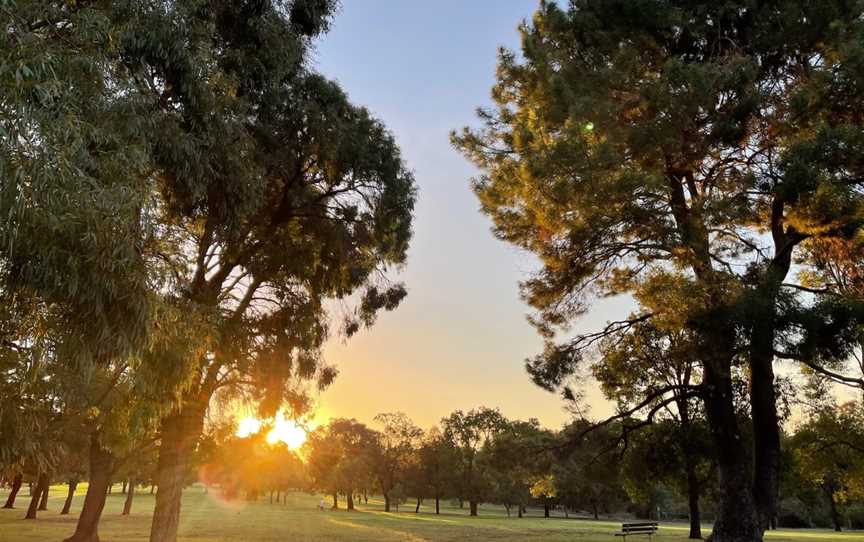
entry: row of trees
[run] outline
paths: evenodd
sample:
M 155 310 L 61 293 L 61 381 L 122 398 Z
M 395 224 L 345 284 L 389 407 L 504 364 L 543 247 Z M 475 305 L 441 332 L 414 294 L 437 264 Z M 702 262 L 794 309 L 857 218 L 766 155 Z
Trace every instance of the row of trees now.
M 692 408 L 684 401 L 698 399 L 712 440 L 710 445 L 721 489 L 713 535 L 714 542 L 757 542 L 778 517 L 784 456 L 782 425 L 785 407 L 797 397 L 774 372 L 781 361 L 839 384 L 864 389 L 861 268 L 864 197 L 864 165 L 862 5 L 839 0 L 762 2 L 730 1 L 707 3 L 616 0 L 572 0 L 568 3 L 542 2 L 532 21 L 521 24 L 522 52 L 501 51 L 493 96 L 496 107 L 479 112 L 483 126 L 453 134 L 453 144 L 482 170 L 473 185 L 484 212 L 492 218 L 496 236 L 538 256 L 539 271 L 521 284 L 524 298 L 536 312 L 531 318 L 548 345 L 526 365 L 536 383 L 575 402 L 584 376 L 593 372 L 619 406 L 618 422 L 637 415 L 646 423 L 668 408 L 674 408 L 685 436 Z M 600 298 L 623 294 L 634 298 L 636 309 L 593 333 L 573 335 L 568 327 Z M 699 467 L 690 460 L 688 476 L 699 477 Z M 634 426 L 624 421 L 625 436 Z
M 535 421 L 508 420 L 495 410 L 482 408 L 467 412 L 457 411 L 442 419 L 440 425 L 424 432 L 402 413 L 380 414 L 371 426 L 352 419 L 335 419 L 311 432 L 303 448 L 294 452 L 281 443 L 267 444 L 267 429 L 247 437 L 230 436 L 212 441 L 212 452 L 202 458 L 201 481 L 220 487 L 225 497 L 256 499 L 269 492 L 271 500 L 296 489 L 330 496 L 333 509 L 354 510 L 358 498 L 367 502 L 370 495 L 382 496 L 386 513 L 408 500 L 416 513 L 428 501 L 439 515 L 442 500 L 458 501 L 473 517 L 484 502 L 503 506 L 508 514 L 521 517 L 528 506 L 543 508 L 546 518 L 556 509 L 565 513 L 585 513 L 596 518 L 601 514 L 630 514 L 646 518 L 690 518 L 691 538 L 701 539 L 701 518 L 715 518 L 721 490 L 716 477 L 717 464 L 710 447 L 711 437 L 703 415 L 695 414 L 685 436 L 679 418 L 670 411 L 622 439 L 622 430 L 646 420 L 630 419 L 601 426 L 578 420 L 558 431 L 545 430 Z M 785 454 L 780 488 L 779 523 L 786 527 L 864 526 L 864 410 L 858 402 L 838 404 L 824 399 L 809 406 L 793 432 L 783 436 Z
M 81 2 L 21 0 L 0 9 L 4 74 L 0 79 L 0 456 L 1 471 L 37 473 L 37 494 L 74 465 L 88 467 L 88 490 L 72 542 L 95 542 L 108 485 L 144 458 L 156 453 L 154 477 L 158 487 L 150 541 L 176 541 L 182 489 L 212 404 L 239 396 L 260 405 L 261 415 L 307 409 L 309 387 L 325 388 L 337 373 L 321 356 L 321 347 L 333 327 L 348 336 L 373 322 L 379 310 L 396 308 L 407 290 L 387 277 L 404 262 L 411 232 L 415 185 L 390 132 L 364 109 L 351 104 L 337 84 L 314 72 L 308 59 L 315 38 L 326 32 L 336 8 L 335 0 Z M 328 312 L 330 306 L 342 307 L 342 314 Z

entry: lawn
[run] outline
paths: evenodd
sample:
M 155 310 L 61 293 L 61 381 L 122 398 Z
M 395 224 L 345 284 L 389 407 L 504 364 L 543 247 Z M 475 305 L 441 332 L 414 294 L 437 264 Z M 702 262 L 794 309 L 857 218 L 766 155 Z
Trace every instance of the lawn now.
M 427 506 L 415 515 L 412 506 L 403 506 L 399 513 L 383 514 L 383 503 L 376 499 L 350 513 L 344 510 L 319 512 L 316 508 L 317 497 L 298 493 L 290 496 L 287 505 L 271 505 L 265 500 L 258 502 L 222 502 L 214 492 L 206 494 L 196 486 L 185 493 L 180 538 L 184 542 L 261 541 L 457 541 L 470 540 L 518 541 L 522 540 L 612 542 L 621 540 L 610 535 L 621 524 L 614 521 L 532 517 L 508 519 L 501 508 L 483 505 L 478 518 L 467 517 L 467 512 L 448 505 L 436 517 Z M 37 521 L 23 521 L 24 509 L 29 501 L 24 489 L 15 510 L 0 510 L 0 542 L 58 542 L 74 531 L 75 515 L 59 516 L 66 488 L 57 485 L 51 491 L 48 512 L 41 512 Z M 104 541 L 147 541 L 154 497 L 144 492 L 136 495 L 133 514 L 127 518 L 120 515 L 124 497 L 117 486 L 108 498 L 100 534 Z M 768 539 L 777 542 L 787 541 L 830 540 L 864 542 L 864 532 L 838 534 L 820 530 L 788 530 L 769 533 Z M 683 523 L 662 524 L 657 541 L 686 540 L 687 530 Z M 72 512 L 80 510 L 82 496 L 77 496 Z

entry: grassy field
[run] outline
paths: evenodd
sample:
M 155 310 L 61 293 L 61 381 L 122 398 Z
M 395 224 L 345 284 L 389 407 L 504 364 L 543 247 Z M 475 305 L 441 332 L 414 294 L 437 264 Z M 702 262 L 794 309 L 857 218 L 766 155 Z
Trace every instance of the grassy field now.
M 415 516 L 412 506 L 403 506 L 399 513 L 384 514 L 381 500 L 372 500 L 352 513 L 342 510 L 321 512 L 316 509 L 317 497 L 301 494 L 290 495 L 287 505 L 271 505 L 267 502 L 222 502 L 213 492 L 205 495 L 201 488 L 190 488 L 185 495 L 180 538 L 183 542 L 262 541 L 441 541 L 486 540 L 501 541 L 540 540 L 548 541 L 613 542 L 620 540 L 611 535 L 621 524 L 614 521 L 532 517 L 508 519 L 500 507 L 481 506 L 479 518 L 469 518 L 465 511 L 448 506 L 436 517 L 428 507 Z M 66 489 L 62 486 L 52 487 L 48 512 L 41 512 L 38 521 L 22 520 L 29 499 L 23 490 L 15 510 L 0 510 L 0 542 L 58 542 L 74 531 L 75 513 L 80 509 L 82 497 L 76 497 L 72 516 L 59 516 Z M 132 516 L 120 516 L 124 496 L 116 493 L 109 495 L 100 532 L 103 541 L 147 541 L 154 497 L 144 492 L 136 496 Z M 829 541 L 864 542 L 864 532 L 837 534 L 819 529 L 769 532 L 768 539 L 775 542 L 810 541 Z M 684 524 L 662 524 L 657 541 L 686 540 L 687 530 Z

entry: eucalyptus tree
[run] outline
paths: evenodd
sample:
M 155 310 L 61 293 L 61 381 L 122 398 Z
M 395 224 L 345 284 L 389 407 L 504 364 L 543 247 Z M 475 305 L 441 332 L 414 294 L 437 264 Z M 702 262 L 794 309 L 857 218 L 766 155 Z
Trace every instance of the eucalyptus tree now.
M 485 407 L 481 407 L 467 412 L 457 410 L 441 420 L 442 434 L 455 446 L 459 456 L 458 471 L 460 479 L 457 485 L 457 495 L 461 500 L 469 502 L 469 515 L 478 516 L 478 505 L 489 498 L 491 491 L 491 482 L 489 478 L 489 465 L 479 459 L 481 454 L 488 449 L 497 435 L 506 429 L 506 420 L 498 410 Z
M 693 332 L 703 369 L 703 404 L 714 436 L 722 496 L 713 533 L 716 541 L 759 540 L 776 510 L 780 454 L 780 433 L 773 366 L 777 343 L 792 342 L 791 353 L 818 359 L 814 349 L 830 348 L 846 323 L 859 319 L 860 310 L 846 303 L 813 303 L 797 288 L 789 287 L 791 263 L 804 243 L 853 236 L 860 227 L 861 118 L 860 5 L 834 1 L 768 4 L 728 1 L 707 5 L 682 2 L 572 0 L 566 8 L 544 1 L 530 24 L 522 25 L 522 55 L 502 51 L 494 94 L 496 109 L 480 112 L 486 127 L 454 136 L 454 143 L 484 171 L 473 185 L 485 212 L 493 218 L 496 236 L 538 255 L 543 267 L 522 285 L 524 298 L 538 311 L 532 319 L 549 342 L 546 351 L 528 364 L 536 382 L 556 390 L 593 350 L 596 334 L 556 340 L 555 336 L 601 296 L 662 290 L 674 276 L 685 305 L 663 307 L 656 313 L 637 315 L 636 321 L 650 318 L 659 324 L 673 312 Z M 754 446 L 747 450 L 733 400 L 733 369 L 741 363 L 749 374 Z M 606 330 L 622 329 L 636 322 L 624 317 Z
M 288 3 L 174 2 L 156 6 L 135 6 L 136 24 L 119 44 L 138 91 L 156 103 L 152 116 L 160 233 L 182 249 L 164 255 L 171 276 L 163 295 L 186 309 L 196 328 L 187 332 L 203 345 L 192 358 L 194 368 L 182 394 L 180 406 L 162 420 L 157 497 L 151 540 L 175 540 L 186 463 L 200 433 L 206 409 L 215 394 L 245 393 L 262 405 L 262 414 L 271 414 L 286 400 L 293 411 L 308 406 L 305 382 L 326 386 L 336 374 L 321 358 L 320 349 L 328 333 L 327 299 L 358 302 L 353 312 L 346 307 L 344 331 L 351 334 L 364 324 L 371 324 L 379 308 L 394 309 L 405 294 L 404 286 L 388 281 L 388 270 L 403 263 L 411 233 L 411 218 L 415 194 L 414 179 L 404 166 L 392 135 L 364 109 L 350 104 L 339 86 L 310 71 L 307 60 L 311 39 L 327 29 L 335 4 L 329 0 L 296 0 Z
M 404 482 L 413 455 L 423 436 L 423 431 L 412 422 L 403 412 L 377 414 L 374 419 L 380 426 L 380 431 L 376 432 L 376 442 L 371 448 L 369 467 L 385 500 L 385 512 L 391 512 L 391 492 Z

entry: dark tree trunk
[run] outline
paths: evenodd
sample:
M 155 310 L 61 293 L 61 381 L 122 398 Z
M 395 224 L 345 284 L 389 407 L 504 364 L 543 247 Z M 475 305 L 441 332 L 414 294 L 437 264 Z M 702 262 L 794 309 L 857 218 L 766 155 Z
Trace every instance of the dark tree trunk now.
M 347 510 L 352 512 L 355 508 L 354 503 L 353 493 L 349 492 L 346 497 L 347 503 L 346 502 Z
M 544 503 L 544 518 L 549 518 L 550 516 L 550 507 L 548 503 Z
M 364 490 L 363 494 L 363 498 L 364 504 L 368 504 L 368 494 L 366 490 Z
M 274 492 L 272 489 L 269 493 L 269 503 L 272 505 L 274 502 Z
M 416 502 L 415 510 L 415 514 L 418 513 L 419 513 L 419 511 L 422 501 L 420 497 L 417 497 Z
M 752 411 L 754 442 L 754 499 L 760 524 L 763 531 L 769 527 L 771 521 L 777 514 L 781 452 L 780 426 L 776 403 L 775 377 L 773 368 L 774 354 L 773 347 L 775 331 L 774 323 L 773 298 L 771 308 L 754 328 L 751 338 L 750 372 L 751 376 L 750 400 Z
M 687 480 L 688 500 L 689 520 L 690 526 L 689 539 L 701 539 L 701 516 L 699 499 L 700 497 L 700 491 L 699 482 L 695 467 L 692 462 L 688 461 L 687 470 Z
M 48 474 L 43 472 L 39 474 L 35 488 L 32 492 L 30 503 L 24 519 L 37 519 L 37 510 L 43 493 L 47 493 L 49 485 L 49 478 Z
M 385 512 L 389 512 L 391 511 L 391 507 L 389 495 L 385 492 L 383 496 L 384 496 L 385 502 Z
M 730 351 L 732 333 L 723 333 L 721 324 L 715 326 L 714 333 L 706 333 L 707 341 L 704 368 L 704 388 L 703 399 L 713 439 L 718 468 L 720 494 L 712 536 L 713 542 L 761 542 L 762 536 L 754 505 L 749 457 L 743 442 L 734 405 L 731 372 L 731 355 L 722 354 Z
M 125 478 L 122 482 L 121 492 L 122 494 L 126 494 L 127 490 L 127 486 L 128 482 Z
M 154 494 L 155 490 L 155 485 L 151 484 L 150 487 L 150 493 L 151 495 Z
M 158 460 L 156 485 L 158 486 L 149 542 L 176 542 L 181 508 L 182 497 L 189 460 L 195 444 L 201 433 L 205 408 L 200 405 L 189 403 L 182 405 L 181 410 L 163 419 L 161 426 L 161 440 Z
M 523 507 L 520 503 L 518 506 L 517 504 L 517 516 L 518 518 L 522 518 L 523 516 Z
M 62 515 L 68 515 L 70 511 L 75 492 L 77 487 L 78 481 L 76 480 L 68 480 L 68 491 L 67 496 L 62 509 L 60 513 Z
M 835 532 L 842 532 L 842 519 L 838 509 L 836 500 L 834 496 L 834 484 L 830 482 L 824 485 L 825 493 L 828 501 L 831 518 L 833 526 Z
M 332 509 L 335 510 L 339 508 L 338 503 L 338 497 L 337 493 L 334 492 L 332 495 L 333 501 Z
M 40 511 L 47 511 L 47 506 L 50 489 L 50 476 L 49 478 L 49 482 L 43 490 L 40 497 L 40 501 L 38 509 Z
M 469 501 L 469 515 L 472 516 L 478 516 L 478 503 L 475 501 Z
M 135 479 L 130 479 L 128 483 L 126 497 L 123 510 L 121 515 L 130 515 L 135 491 Z
M 595 520 L 599 520 L 599 511 L 598 507 L 596 503 L 592 503 L 593 516 Z
M 13 509 L 16 498 L 22 486 L 23 482 L 23 474 L 18 473 L 13 479 L 10 492 L 3 508 L 6 509 Z
M 114 466 L 114 457 L 110 452 L 102 447 L 98 433 L 94 432 L 91 436 L 89 456 L 90 471 L 88 488 L 74 534 L 63 542 L 99 542 L 98 527 L 106 500 L 107 491 L 110 484 L 110 479 Z
M 440 515 L 440 499 L 436 494 L 435 501 L 435 513 L 436 515 Z

